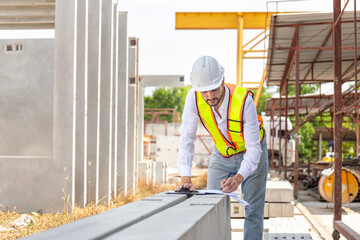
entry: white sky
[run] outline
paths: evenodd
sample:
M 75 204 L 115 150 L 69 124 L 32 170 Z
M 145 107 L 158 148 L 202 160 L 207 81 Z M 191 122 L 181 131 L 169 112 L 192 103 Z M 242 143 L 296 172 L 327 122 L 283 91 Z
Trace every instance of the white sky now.
M 321 11 L 325 12 L 332 11 L 333 7 L 333 0 L 284 1 L 280 1 L 277 5 L 274 1 L 256 0 L 215 0 L 143 0 L 118 0 L 120 11 L 128 11 L 128 34 L 139 38 L 139 70 L 141 75 L 150 74 L 178 74 L 185 75 L 185 83 L 190 84 L 189 76 L 193 62 L 199 57 L 203 55 L 209 55 L 215 57 L 225 69 L 226 82 L 236 83 L 236 58 L 237 30 L 175 30 L 175 12 L 245 12 L 258 11 L 256 12 L 277 11 L 281 12 L 290 11 Z M 260 81 L 266 60 L 258 60 L 246 59 L 244 62 L 244 81 Z M 244 44 L 258 34 L 259 30 L 244 30 Z M 354 2 L 351 0 L 345 10 L 352 10 Z M 358 10 L 360 7 L 359 1 L 357 2 Z M 341 1 L 343 7 L 346 1 Z
M 185 84 L 190 84 L 189 76 L 193 62 L 199 57 L 203 55 L 209 55 L 215 57 L 225 69 L 225 74 L 226 82 L 236 83 L 236 68 L 237 34 L 236 30 L 175 30 L 175 12 L 256 12 L 277 11 L 281 12 L 300 11 L 317 11 L 328 12 L 333 10 L 333 0 L 278 1 L 277 5 L 275 1 L 255 0 L 164 0 L 118 0 L 119 6 L 119 10 L 128 12 L 128 37 L 139 37 L 139 71 L 140 75 L 163 75 L 167 74 L 174 75 L 185 75 Z M 266 60 L 250 60 L 244 60 L 244 81 L 260 81 Z M 244 44 L 260 32 L 257 30 L 244 30 Z M 13 33 L 9 33 L 9 31 L 0 31 L 0 38 L 10 38 L 15 37 Z M 353 10 L 354 0 L 350 0 L 346 10 Z M 357 8 L 360 9 L 360 0 L 357 0 Z M 341 0 L 342 6 L 344 6 L 346 0 Z M 50 36 L 54 37 L 53 31 L 50 31 Z

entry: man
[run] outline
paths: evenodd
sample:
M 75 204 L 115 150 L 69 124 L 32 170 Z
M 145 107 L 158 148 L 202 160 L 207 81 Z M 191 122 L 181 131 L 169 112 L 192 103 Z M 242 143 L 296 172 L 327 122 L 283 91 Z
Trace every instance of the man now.
M 213 138 L 215 147 L 211 155 L 208 170 L 207 189 L 216 189 L 228 193 L 236 191 L 241 183 L 243 197 L 252 206 L 245 210 L 246 214 L 244 232 L 244 239 L 248 240 L 252 239 L 257 240 L 262 239 L 263 229 L 263 219 L 268 161 L 268 157 L 265 134 L 261 118 L 257 115 L 255 105 L 252 98 L 252 92 L 244 88 L 231 84 L 224 84 L 224 70 L 217 60 L 208 56 L 204 56 L 196 60 L 192 67 L 191 80 L 192 88 L 187 95 L 184 107 L 180 132 L 181 133 L 178 158 L 178 165 L 181 177 L 181 183 L 177 186 L 176 191 L 183 187 L 196 190 L 191 181 L 191 169 L 194 152 L 194 144 L 199 119 Z

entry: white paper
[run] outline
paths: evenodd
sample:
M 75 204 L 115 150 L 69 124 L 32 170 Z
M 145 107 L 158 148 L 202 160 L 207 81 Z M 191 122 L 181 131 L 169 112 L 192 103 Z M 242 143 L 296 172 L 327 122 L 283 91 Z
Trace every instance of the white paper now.
M 239 196 L 241 196 L 244 194 L 236 193 L 227 193 L 223 192 L 220 190 L 197 190 L 196 189 L 195 194 L 203 194 L 201 195 L 208 194 L 214 194 L 227 195 L 231 197 L 238 202 L 246 207 L 250 207 L 250 204 L 246 201 L 240 198 Z M 172 191 L 166 191 L 166 193 L 173 194 L 178 194 L 178 192 Z
M 198 189 L 199 193 L 212 194 L 216 194 L 227 195 L 231 197 L 238 202 L 246 207 L 250 207 L 250 204 L 246 201 L 240 198 L 239 195 L 243 195 L 244 194 L 237 193 L 231 192 L 233 193 L 227 193 L 223 192 L 220 190 L 199 190 Z

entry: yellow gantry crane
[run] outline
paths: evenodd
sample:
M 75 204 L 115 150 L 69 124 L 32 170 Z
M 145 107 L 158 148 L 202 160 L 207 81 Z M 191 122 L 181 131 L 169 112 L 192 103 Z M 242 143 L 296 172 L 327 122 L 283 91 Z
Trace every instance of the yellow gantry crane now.
M 254 50 L 255 47 L 265 40 L 269 35 L 265 32 L 269 29 L 271 16 L 273 14 L 280 14 L 273 12 L 197 12 L 178 12 L 176 15 L 176 29 L 187 30 L 199 30 L 222 29 L 237 29 L 237 84 L 241 86 L 244 84 L 258 84 L 258 87 L 251 87 L 251 89 L 257 89 L 257 91 L 254 102 L 257 107 L 258 104 L 266 75 L 266 67 L 265 67 L 262 78 L 260 82 L 249 82 L 243 81 L 243 59 L 252 59 L 267 58 L 263 56 L 244 56 L 248 53 L 260 53 L 267 52 L 267 50 Z M 247 43 L 243 45 L 243 29 L 263 29 L 263 31 Z M 244 49 L 253 44 L 248 50 Z

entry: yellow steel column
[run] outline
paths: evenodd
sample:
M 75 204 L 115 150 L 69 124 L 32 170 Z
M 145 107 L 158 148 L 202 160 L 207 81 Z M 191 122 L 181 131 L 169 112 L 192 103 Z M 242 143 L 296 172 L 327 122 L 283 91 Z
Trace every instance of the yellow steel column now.
M 237 43 L 237 85 L 242 86 L 243 76 L 243 21 L 243 15 L 238 15 L 237 18 L 237 38 L 238 36 Z
M 254 102 L 256 107 L 257 107 L 259 102 L 263 87 L 264 82 L 266 75 L 267 71 L 267 67 L 265 67 L 261 81 L 259 85 L 258 90 L 256 93 Z

